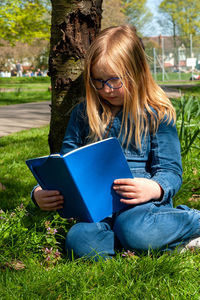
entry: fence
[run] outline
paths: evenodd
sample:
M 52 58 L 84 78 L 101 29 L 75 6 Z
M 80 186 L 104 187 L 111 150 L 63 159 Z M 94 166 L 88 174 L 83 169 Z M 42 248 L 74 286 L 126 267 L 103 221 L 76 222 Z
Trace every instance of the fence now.
M 181 81 L 196 80 L 200 80 L 200 47 L 197 47 L 195 42 L 195 46 L 193 48 L 192 35 L 189 42 L 183 39 L 178 41 L 171 37 L 164 37 L 160 36 L 158 37 L 150 38 L 151 44 L 148 43 L 145 50 L 149 58 L 149 62 L 152 73 L 155 79 L 159 81 Z

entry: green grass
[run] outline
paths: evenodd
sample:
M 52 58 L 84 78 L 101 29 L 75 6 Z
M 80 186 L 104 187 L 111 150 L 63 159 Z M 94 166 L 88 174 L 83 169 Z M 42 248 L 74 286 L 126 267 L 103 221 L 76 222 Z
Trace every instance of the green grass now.
M 200 291 L 199 272 L 198 268 L 199 258 L 197 254 L 181 255 L 181 257 L 173 254 L 172 256 L 164 255 L 160 257 L 153 257 L 147 256 L 140 259 L 122 259 L 119 255 L 115 260 L 111 260 L 106 262 L 90 263 L 84 262 L 80 260 L 75 262 L 67 262 L 56 266 L 52 269 L 48 270 L 43 269 L 38 264 L 32 263 L 26 270 L 15 272 L 6 269 L 0 278 L 0 282 L 1 292 L 0 290 L 1 299 L 34 299 L 114 299 L 155 299 L 162 300 L 171 299 L 187 299 L 198 300 Z
M 43 82 L 45 83 L 7 83 L 1 84 L 0 82 L 0 91 L 3 92 L 9 92 L 9 90 L 13 90 L 17 91 L 20 90 L 20 91 L 32 89 L 33 90 L 48 90 L 49 86 L 50 88 L 50 83 Z
M 199 98 L 200 98 L 200 83 L 197 83 L 199 84 L 195 84 L 194 86 L 186 87 L 188 86 L 179 87 L 179 88 L 182 92 L 183 94 L 195 96 Z
M 6 187 L 6 191 L 0 191 L 0 299 L 84 299 L 164 299 L 189 299 L 200 300 L 200 252 L 189 252 L 184 254 L 168 253 L 161 255 L 155 253 L 143 256 L 130 256 L 125 258 L 119 253 L 113 260 L 94 262 L 79 260 L 71 261 L 67 260 L 64 250 L 64 242 L 66 234 L 72 224 L 55 213 L 43 212 L 34 206 L 30 198 L 30 192 L 36 182 L 25 163 L 26 159 L 49 154 L 48 139 L 49 126 L 41 128 L 24 131 L 0 138 L 0 180 Z M 200 210 L 199 194 L 200 164 L 199 158 L 200 139 L 196 138 L 194 146 L 183 159 L 183 185 L 174 199 L 174 205 L 184 204 Z M 20 92 L 6 92 L 7 97 L 4 101 L 1 92 L 0 103 L 13 104 L 22 101 L 49 100 L 50 94 L 47 90 L 48 82 L 24 82 L 19 79 L 15 78 L 15 82 L 10 83 L 0 80 L 0 87 L 22 88 Z M 183 93 L 199 97 L 200 86 L 196 85 Z M 58 230 L 56 234 L 48 234 L 47 227 Z M 30 92 L 25 91 L 26 87 L 30 88 Z M 50 254 L 45 253 L 47 247 Z M 41 91 L 45 85 L 46 91 Z M 194 122 L 199 122 L 199 116 Z
M 113 259 L 109 261 L 87 262 L 82 260 L 68 261 L 64 252 L 64 238 L 71 224 L 61 218 L 55 213 L 42 212 L 33 205 L 30 199 L 30 191 L 36 182 L 25 163 L 26 159 L 49 154 L 48 139 L 48 126 L 43 128 L 24 131 L 0 138 L 0 181 L 6 186 L 6 190 L 0 192 L 0 207 L 4 212 L 0 211 L 0 299 L 114 299 L 191 299 L 200 300 L 200 252 L 180 254 L 175 253 L 171 254 L 167 253 L 160 255 L 156 254 L 143 256 L 132 256 L 124 258 L 119 254 Z M 195 148 L 183 160 L 184 175 L 183 180 L 184 184 L 174 200 L 175 205 L 185 204 L 200 210 L 200 203 L 195 195 L 199 194 L 200 163 Z M 59 231 L 55 234 L 47 234 L 47 226 Z M 51 249 L 51 257 L 48 261 L 44 248 Z M 61 254 L 55 259 L 55 253 L 58 249 Z
M 1 209 L 13 209 L 22 202 L 26 205 L 30 202 L 29 196 L 30 191 L 34 184 L 36 183 L 25 164 L 25 160 L 29 158 L 45 155 L 49 154 L 48 139 L 48 127 L 44 127 L 44 128 L 21 131 L 21 132 L 4 137 L 0 138 L 0 179 L 2 182 L 2 177 L 7 188 L 6 191 L 1 193 Z M 6 200 L 9 199 L 9 202 Z
M 0 85 L 7 84 L 12 84 L 29 83 L 50 83 L 50 77 L 46 76 L 48 77 L 16 77 L 4 78 L 0 77 Z
M 51 92 L 46 89 L 45 91 L 35 91 L 31 89 L 30 91 L 22 91 L 18 90 L 17 92 L 1 92 L 0 95 L 0 106 L 7 105 L 17 104 L 33 102 L 49 101 L 51 98 Z
M 48 77 L 35 77 L 31 78 L 21 77 L 13 77 L 11 78 L 0 78 L 0 106 L 5 105 L 17 104 L 24 103 L 34 102 L 49 101 L 51 98 L 51 92 L 49 91 L 50 83 L 50 78 Z
M 180 77 L 179 78 L 179 73 L 171 72 L 166 72 L 164 77 L 164 81 L 167 82 L 172 82 L 170 81 L 174 82 L 178 81 L 179 82 L 193 82 L 195 81 L 190 81 L 191 73 L 180 73 Z M 158 72 L 154 78 L 158 81 L 162 83 L 163 82 L 162 77 L 162 73 Z M 153 70 L 152 72 L 153 76 L 154 76 Z

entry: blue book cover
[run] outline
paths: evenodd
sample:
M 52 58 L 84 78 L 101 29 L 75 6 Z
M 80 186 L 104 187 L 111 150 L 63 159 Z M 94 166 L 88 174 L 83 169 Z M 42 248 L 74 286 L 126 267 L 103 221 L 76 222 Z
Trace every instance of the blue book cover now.
M 63 209 L 58 211 L 62 218 L 76 218 L 81 221 L 90 222 L 97 222 L 127 207 L 127 204 L 121 203 L 120 198 L 113 189 L 113 183 L 115 179 L 122 178 L 133 178 L 120 144 L 116 138 L 109 138 L 104 140 L 91 144 L 82 147 L 72 151 L 64 155 L 54 154 L 44 157 L 26 160 L 26 163 L 36 179 L 43 189 L 54 190 L 59 190 L 64 197 L 64 202 Z

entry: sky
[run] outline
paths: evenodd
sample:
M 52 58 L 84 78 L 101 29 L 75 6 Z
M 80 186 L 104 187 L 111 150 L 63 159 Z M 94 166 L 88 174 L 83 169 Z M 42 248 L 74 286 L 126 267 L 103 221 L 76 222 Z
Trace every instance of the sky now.
M 161 34 L 165 34 L 164 30 L 159 25 L 156 21 L 156 17 L 158 16 L 158 7 L 162 0 L 147 0 L 147 6 L 151 11 L 151 12 L 153 15 L 153 19 L 152 26 L 153 28 L 148 29 L 145 31 L 146 35 L 151 36 L 157 36 Z

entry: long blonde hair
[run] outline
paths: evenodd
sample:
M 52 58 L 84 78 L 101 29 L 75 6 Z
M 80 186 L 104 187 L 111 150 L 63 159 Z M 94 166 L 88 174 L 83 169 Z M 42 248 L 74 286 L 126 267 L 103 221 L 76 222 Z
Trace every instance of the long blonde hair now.
M 106 69 L 106 66 L 113 70 L 114 74 L 122 79 L 123 85 L 125 90 L 124 95 L 123 110 L 123 114 L 120 134 L 124 129 L 124 141 L 127 137 L 127 145 L 131 140 L 135 128 L 135 145 L 141 147 L 141 138 L 142 134 L 147 134 L 147 132 L 155 133 L 160 122 L 165 118 L 168 123 L 175 120 L 175 111 L 170 101 L 162 89 L 155 82 L 151 74 L 141 39 L 137 36 L 135 28 L 127 25 L 123 26 L 111 27 L 104 30 L 98 35 L 89 48 L 85 62 L 85 82 L 86 90 L 87 112 L 90 130 L 90 138 L 94 141 L 103 138 L 104 131 L 110 120 L 112 115 L 111 110 L 106 102 L 100 100 L 97 92 L 91 83 L 92 71 L 92 67 L 98 64 Z

